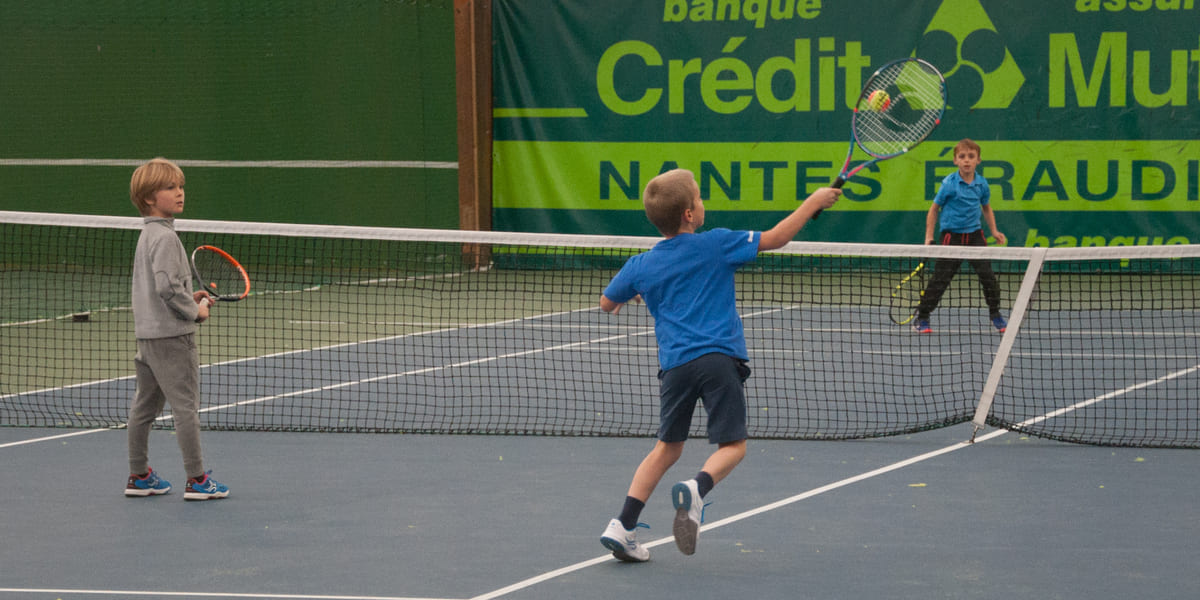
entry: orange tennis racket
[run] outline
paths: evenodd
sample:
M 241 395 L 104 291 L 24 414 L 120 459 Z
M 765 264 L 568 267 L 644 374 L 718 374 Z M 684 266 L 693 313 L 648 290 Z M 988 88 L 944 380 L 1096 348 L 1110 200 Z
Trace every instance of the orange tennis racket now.
M 233 302 L 241 300 L 248 296 L 251 286 L 250 280 L 247 273 L 240 263 L 229 253 L 215 246 L 200 245 L 191 253 L 191 268 L 194 276 L 204 291 L 217 300 L 228 302 Z

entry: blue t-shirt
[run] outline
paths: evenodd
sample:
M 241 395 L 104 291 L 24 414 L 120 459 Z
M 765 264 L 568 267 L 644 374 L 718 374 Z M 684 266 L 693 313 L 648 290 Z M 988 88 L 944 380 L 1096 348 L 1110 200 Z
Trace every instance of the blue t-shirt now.
M 624 304 L 640 293 L 654 319 L 661 369 L 668 370 L 706 354 L 717 352 L 745 360 L 748 356 L 742 323 L 736 309 L 734 274 L 739 266 L 756 259 L 761 233 L 717 228 L 700 234 L 685 233 L 659 242 L 650 250 L 629 259 L 602 293 L 610 300 Z
M 934 202 L 941 207 L 939 218 L 941 232 L 971 233 L 981 229 L 982 207 L 990 202 L 990 188 L 986 179 L 977 172 L 972 183 L 966 183 L 957 171 L 944 178 L 940 189 L 935 197 Z

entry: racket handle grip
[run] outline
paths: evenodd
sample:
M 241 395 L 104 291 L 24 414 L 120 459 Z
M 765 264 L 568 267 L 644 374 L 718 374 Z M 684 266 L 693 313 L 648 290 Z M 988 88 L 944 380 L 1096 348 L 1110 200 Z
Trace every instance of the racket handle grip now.
M 840 176 L 838 176 L 831 185 L 832 188 L 839 189 L 843 187 L 846 180 Z M 812 215 L 811 220 L 816 220 L 820 215 L 824 209 L 820 209 Z
M 211 305 L 211 303 L 210 299 L 206 296 L 206 297 L 202 298 L 199 303 L 200 306 L 206 306 L 206 307 Z

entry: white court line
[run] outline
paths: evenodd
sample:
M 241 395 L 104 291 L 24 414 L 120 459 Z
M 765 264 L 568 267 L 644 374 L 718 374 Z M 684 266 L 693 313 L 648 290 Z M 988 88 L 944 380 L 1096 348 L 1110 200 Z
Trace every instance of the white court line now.
M 595 339 L 569 343 L 480 358 L 448 364 L 428 367 L 356 380 L 342 382 L 201 408 L 198 412 L 204 413 L 257 404 L 266 402 L 404 377 L 431 373 L 544 353 L 567 350 L 588 345 L 603 344 L 617 340 L 650 335 L 654 332 L 649 329 L 640 329 L 632 333 L 619 334 Z M 451 330 L 439 330 L 378 339 L 365 342 L 352 342 L 314 349 L 288 351 L 273 355 L 253 357 L 206 365 L 202 368 L 234 363 L 245 362 L 287 354 L 314 352 L 331 348 L 369 343 L 376 343 L 404 337 L 429 335 Z M 125 428 L 123 424 L 107 428 L 91 429 L 64 434 L 0 444 L 0 449 L 22 445 Z M 584 311 L 598 310 L 596 308 L 578 309 L 578 310 L 519 318 L 471 326 L 466 328 L 486 328 Z M 160 415 L 155 421 L 172 420 L 172 415 Z M 67 387 L 85 387 L 99 382 L 88 382 Z M 132 378 L 128 376 L 108 381 Z
M 906 467 L 971 446 L 973 444 L 964 441 L 901 461 L 867 472 L 813 489 L 703 526 L 700 531 L 707 531 L 735 523 L 807 499 Z M 615 560 L 609 555 L 602 556 L 554 570 L 472 598 L 469 600 L 492 600 L 533 586 L 569 573 L 599 564 Z M 674 537 L 666 537 L 643 544 L 647 548 L 673 543 Z M 997 430 L 977 439 L 983 441 L 1009 433 L 1007 430 Z
M 624 334 L 597 339 L 570 343 L 480 358 L 443 365 L 428 367 L 356 380 L 288 392 L 220 405 L 211 406 L 200 410 L 201 413 L 228 408 L 252 405 L 273 400 L 298 396 L 398 378 L 431 373 L 509 359 L 563 350 L 586 345 L 603 343 L 630 336 Z
M 372 160 L 361 161 L 345 160 L 269 160 L 247 161 L 182 159 L 174 161 L 182 167 L 262 168 L 317 168 L 332 169 L 373 168 L 458 169 L 458 163 L 447 161 L 418 161 Z M 144 159 L 42 159 L 0 159 L 0 166 L 101 166 L 136 167 L 146 162 Z
M 838 489 L 904 468 L 1008 434 L 1010 430 L 998 429 L 970 441 L 960 442 L 838 481 L 704 525 L 700 531 L 712 530 L 744 520 Z M 181 592 L 152 592 L 15 588 L 0 588 L 0 592 L 63 594 L 101 594 L 131 596 L 163 596 L 197 598 L 227 598 L 313 600 L 436 600 L 429 598 L 387 597 L 379 596 L 317 596 L 295 595 L 187 593 Z M 583 569 L 614 560 L 610 555 L 604 555 L 556 569 L 474 597 L 468 600 L 492 600 Z M 1044 421 L 1134 390 L 1200 371 L 1200 364 L 1157 379 L 1089 399 L 1020 423 L 1017 427 L 1024 427 Z M 643 544 L 649 548 L 673 542 L 673 537 L 666 537 Z
M 1010 433 L 1007 429 L 999 429 L 969 441 L 961 442 L 826 485 L 702 526 L 700 531 L 707 531 L 728 525 L 808 499 L 840 488 L 885 474 L 946 454 Z M 1017 426 L 1022 428 L 1048 420 L 1129 392 L 1200 371 L 1200 364 L 1165 376 L 1092 398 L 1021 422 Z M 548 572 L 475 597 L 469 600 L 491 600 L 591 566 L 613 560 L 611 556 L 606 555 Z M 673 536 L 642 544 L 648 548 L 673 542 Z
M 236 598 L 278 600 L 459 600 L 457 599 L 419 597 L 339 595 L 265 594 L 241 593 L 204 593 L 153 591 L 110 590 L 21 588 L 0 588 L 0 593 L 50 594 L 77 595 L 143 596 L 152 597 L 220 598 Z
M 80 430 L 69 433 L 30 439 L 0 444 L 0 449 L 35 443 L 40 442 L 49 441 L 90 434 L 102 431 L 110 431 L 109 427 L 102 429 L 92 429 Z
M 960 442 L 955 444 L 807 491 L 703 526 L 700 531 L 707 531 L 728 525 L 784 507 L 788 505 L 897 470 L 971 446 L 971 442 Z M 83 594 L 104 594 L 130 596 L 164 596 L 198 598 L 214 597 L 219 598 L 279 599 L 310 600 L 431 600 L 435 599 L 370 596 L 318 596 L 262 594 L 230 594 L 109 590 L 92 590 L 0 588 L 0 592 Z M 604 555 L 541 574 L 484 594 L 473 597 L 469 600 L 490 600 L 510 594 L 579 570 L 615 560 L 609 555 Z M 672 537 L 666 537 L 643 544 L 648 548 L 674 542 Z M 997 430 L 976 439 L 981 442 L 1009 433 L 1007 430 Z

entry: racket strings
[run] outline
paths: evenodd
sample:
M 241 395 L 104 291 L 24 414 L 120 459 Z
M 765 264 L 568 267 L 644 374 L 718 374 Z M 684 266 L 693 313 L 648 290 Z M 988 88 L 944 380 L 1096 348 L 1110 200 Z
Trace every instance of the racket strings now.
M 860 96 L 854 116 L 853 127 L 857 142 L 862 149 L 873 156 L 886 157 L 902 154 L 925 139 L 939 123 L 946 104 L 944 80 L 938 72 L 920 61 L 910 60 L 891 64 L 873 75 Z M 868 100 L 875 91 L 884 91 L 890 100 L 884 107 L 872 107 Z
M 248 282 L 242 269 L 217 252 L 208 250 L 197 251 L 193 259 L 197 275 L 203 287 L 210 293 L 223 297 L 239 297 L 248 292 Z

